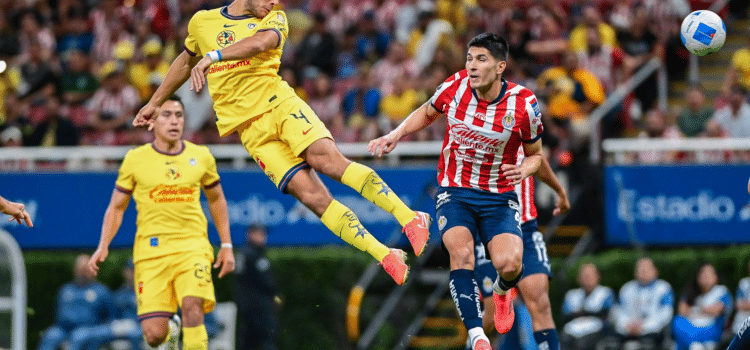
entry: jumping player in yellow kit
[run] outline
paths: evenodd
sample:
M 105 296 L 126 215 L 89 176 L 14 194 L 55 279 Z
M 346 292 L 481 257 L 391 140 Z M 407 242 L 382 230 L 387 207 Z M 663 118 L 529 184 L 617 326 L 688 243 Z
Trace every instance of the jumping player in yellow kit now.
M 420 255 L 428 242 L 431 219 L 428 214 L 410 210 L 373 170 L 361 164 L 349 161 L 337 149 L 330 133 L 312 110 L 278 74 L 282 49 L 288 34 L 288 24 L 285 12 L 272 10 L 280 0 L 235 0 L 230 5 L 212 10 L 198 12 L 190 19 L 184 51 L 173 62 L 163 82 L 146 105 L 141 109 L 133 122 L 136 127 L 150 125 L 155 108 L 190 78 L 192 91 L 201 91 L 207 83 L 214 104 L 219 132 L 223 137 L 237 131 L 245 148 L 260 166 L 271 181 L 283 192 L 291 194 L 316 214 L 325 226 L 349 244 L 372 255 L 398 284 L 402 284 L 408 275 L 404 252 L 398 249 L 389 249 L 371 235 L 362 225 L 354 213 L 332 197 L 317 175 L 321 173 L 354 189 L 371 202 L 392 214 L 402 226 L 416 254 Z
M 135 287 L 138 313 L 145 339 L 150 346 L 156 347 L 170 340 L 168 346 L 175 343 L 179 329 L 170 330 L 169 319 L 181 308 L 184 349 L 206 350 L 208 345 L 207 333 L 203 321 L 204 314 L 211 311 L 215 304 L 211 265 L 214 260 L 213 249 L 207 236 L 207 222 L 200 203 L 201 187 L 206 195 L 209 209 L 222 243 L 214 267 L 221 267 L 218 277 L 222 277 L 234 269 L 234 264 L 226 202 L 214 158 L 205 146 L 199 146 L 182 140 L 184 125 L 184 107 L 178 99 L 171 99 L 161 105 L 153 124 L 155 142 L 133 149 L 127 153 L 120 168 L 112 196 L 104 217 L 99 246 L 88 262 L 90 269 L 98 271 L 97 264 L 104 261 L 108 254 L 108 247 L 118 231 L 131 197 L 136 201 L 137 229 L 133 252 L 135 267 Z

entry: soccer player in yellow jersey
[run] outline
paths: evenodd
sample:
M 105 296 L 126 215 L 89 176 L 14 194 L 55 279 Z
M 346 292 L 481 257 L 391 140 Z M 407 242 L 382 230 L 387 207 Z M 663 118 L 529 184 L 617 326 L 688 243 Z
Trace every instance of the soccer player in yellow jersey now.
M 184 121 L 184 107 L 178 99 L 170 99 L 161 105 L 153 121 L 154 142 L 129 151 L 123 160 L 112 196 L 104 217 L 99 245 L 89 261 L 89 267 L 96 272 L 99 264 L 107 257 L 109 244 L 116 235 L 131 197 L 135 199 L 137 212 L 137 229 L 133 252 L 135 267 L 135 287 L 138 305 L 138 313 L 145 339 L 150 346 L 155 347 L 165 342 L 170 333 L 168 322 L 179 306 L 182 314 L 183 345 L 185 349 L 207 349 L 207 334 L 203 322 L 204 314 L 213 310 L 215 300 L 211 269 L 214 256 L 207 234 L 207 221 L 200 204 L 200 193 L 203 188 L 214 223 L 222 243 L 214 268 L 222 267 L 217 277 L 221 277 L 234 270 L 234 258 L 231 242 L 226 200 L 220 182 L 214 158 L 205 146 L 199 146 L 182 140 Z
M 316 214 L 325 226 L 348 243 L 370 254 L 379 261 L 398 284 L 403 284 L 408 274 L 404 251 L 389 249 L 369 234 L 351 210 L 332 198 L 316 173 L 322 173 L 356 190 L 365 198 L 392 214 L 402 226 L 416 254 L 420 255 L 428 241 L 431 219 L 428 214 L 409 209 L 372 169 L 347 159 L 338 151 L 330 133 L 311 109 L 278 74 L 282 49 L 288 34 L 288 24 L 285 12 L 272 10 L 279 0 L 235 0 L 229 6 L 196 13 L 190 20 L 184 50 L 173 62 L 164 81 L 133 121 L 136 126 L 149 125 L 157 106 L 190 78 L 192 90 L 199 91 L 207 84 L 214 103 L 219 131 L 223 137 L 237 131 L 245 148 L 279 189 L 294 196 Z

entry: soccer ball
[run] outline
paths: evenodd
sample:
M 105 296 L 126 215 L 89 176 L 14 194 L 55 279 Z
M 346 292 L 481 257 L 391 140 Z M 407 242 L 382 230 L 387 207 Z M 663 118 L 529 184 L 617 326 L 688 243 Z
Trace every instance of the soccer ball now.
M 718 51 L 724 44 L 726 37 L 726 27 L 723 21 L 716 13 L 706 10 L 699 10 L 691 13 L 684 19 L 681 25 L 680 36 L 683 43 L 688 50 L 695 55 L 702 56 Z

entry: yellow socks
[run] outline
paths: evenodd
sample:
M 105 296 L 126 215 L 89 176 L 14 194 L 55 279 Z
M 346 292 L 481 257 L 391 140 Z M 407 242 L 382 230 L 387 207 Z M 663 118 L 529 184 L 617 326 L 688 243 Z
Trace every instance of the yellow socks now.
M 183 350 L 208 350 L 208 336 L 204 325 L 202 324 L 195 327 L 183 327 Z
M 349 244 L 372 255 L 377 261 L 381 262 L 386 255 L 391 251 L 375 238 L 364 228 L 355 214 L 345 206 L 334 199 L 329 205 L 321 217 L 322 223 L 330 230 Z
M 364 165 L 352 161 L 342 175 L 341 182 L 359 192 L 362 196 L 376 205 L 390 213 L 395 217 L 402 227 L 406 225 L 415 217 L 416 213 L 407 207 L 401 200 L 375 172 L 370 168 Z

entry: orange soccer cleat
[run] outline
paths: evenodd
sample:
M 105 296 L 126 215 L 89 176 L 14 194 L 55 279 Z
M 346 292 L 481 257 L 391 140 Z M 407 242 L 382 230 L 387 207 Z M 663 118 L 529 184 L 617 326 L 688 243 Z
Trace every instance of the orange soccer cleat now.
M 492 350 L 492 348 L 488 340 L 485 339 L 480 337 L 476 337 L 478 338 L 473 342 L 471 350 Z
M 513 301 L 515 297 L 515 288 L 510 288 L 505 294 L 501 295 L 493 291 L 493 300 L 495 305 L 494 320 L 496 329 L 501 335 L 509 332 L 513 325 L 515 316 L 514 312 Z
M 409 272 L 409 267 L 406 263 L 406 252 L 399 249 L 390 249 L 390 253 L 386 255 L 380 264 L 382 265 L 385 270 L 394 280 L 398 285 L 402 285 L 406 280 L 408 276 Z
M 432 220 L 429 214 L 423 212 L 415 211 L 416 215 L 413 220 L 403 227 L 402 232 L 405 233 L 412 246 L 415 253 L 418 257 L 423 252 L 429 239 L 429 230 Z

